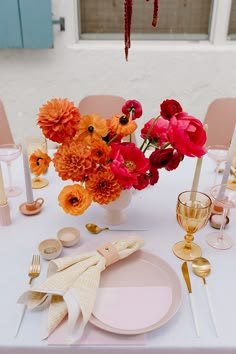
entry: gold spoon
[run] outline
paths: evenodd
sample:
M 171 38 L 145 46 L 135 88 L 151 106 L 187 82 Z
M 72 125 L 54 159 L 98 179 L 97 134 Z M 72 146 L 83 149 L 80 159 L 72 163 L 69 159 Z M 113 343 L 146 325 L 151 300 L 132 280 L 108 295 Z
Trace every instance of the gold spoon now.
M 95 224 L 89 223 L 85 225 L 85 226 L 89 232 L 94 233 L 92 234 L 97 234 L 105 230 L 109 230 L 109 227 L 100 228 L 100 227 Z
M 211 265 L 209 261 L 206 258 L 202 257 L 197 257 L 199 258 L 195 258 L 192 262 L 192 269 L 194 273 L 195 274 L 203 279 L 203 281 L 206 292 L 209 308 L 212 319 L 213 324 L 215 329 L 216 335 L 219 336 L 216 324 L 216 321 L 213 309 L 213 307 L 209 291 L 205 277 L 208 276 L 211 271 Z

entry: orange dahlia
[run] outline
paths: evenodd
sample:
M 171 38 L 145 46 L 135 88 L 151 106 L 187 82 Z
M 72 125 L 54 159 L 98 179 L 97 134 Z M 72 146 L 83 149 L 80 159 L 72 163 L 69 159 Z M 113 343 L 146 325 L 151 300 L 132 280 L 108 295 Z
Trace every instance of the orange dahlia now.
M 46 172 L 47 169 L 51 161 L 51 159 L 47 154 L 43 152 L 39 149 L 38 148 L 35 152 L 30 155 L 29 162 L 31 172 L 38 176 Z
M 74 184 L 74 185 L 65 186 L 59 194 L 58 198 L 59 204 L 63 209 L 66 213 L 70 214 L 75 216 L 83 214 L 86 209 L 91 205 L 92 200 L 89 194 L 82 186 L 78 184 Z
M 42 106 L 39 111 L 37 124 L 39 125 L 42 130 L 45 137 L 55 142 L 62 143 L 70 138 L 74 137 L 77 131 L 78 126 L 80 118 L 80 114 L 78 108 L 74 106 L 73 102 L 69 102 L 68 99 L 52 99 Z
M 90 115 L 85 115 L 81 117 L 78 129 L 78 132 L 76 136 L 78 140 L 82 141 L 88 144 L 90 144 L 95 140 L 101 140 L 101 138 L 106 136 L 108 132 L 107 123 L 106 125 L 106 120 L 100 117 L 100 116 L 96 114 L 92 114 Z
M 86 182 L 86 188 L 91 196 L 92 196 L 93 201 L 98 203 L 101 204 L 107 204 L 115 200 L 119 197 L 122 190 L 122 188 L 113 172 L 111 171 L 110 167 L 107 168 L 99 169 L 94 173 L 89 176 L 89 178 Z
M 106 144 L 103 140 L 99 141 L 99 140 L 97 141 L 95 140 L 92 145 L 91 148 L 91 157 L 95 163 L 96 162 L 98 164 L 105 164 L 107 163 L 109 159 L 109 155 L 111 150 L 111 147 Z
M 55 168 L 62 180 L 66 180 L 70 179 L 73 181 L 83 181 L 86 176 L 95 168 L 94 164 L 91 158 L 91 154 L 90 149 L 83 144 L 78 142 L 73 141 L 70 143 L 66 143 L 61 145 L 58 149 L 54 156 L 53 161 Z
M 137 125 L 135 121 L 128 117 L 124 115 L 119 115 L 115 114 L 111 119 L 111 121 L 110 126 L 112 131 L 123 136 L 127 136 L 131 134 L 137 129 Z

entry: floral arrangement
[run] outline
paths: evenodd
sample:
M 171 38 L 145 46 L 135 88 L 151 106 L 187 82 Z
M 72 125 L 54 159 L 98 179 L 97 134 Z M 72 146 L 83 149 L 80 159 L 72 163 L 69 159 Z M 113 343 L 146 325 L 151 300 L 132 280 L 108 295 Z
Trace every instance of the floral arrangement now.
M 64 187 L 58 196 L 59 204 L 65 212 L 74 215 L 80 215 L 94 202 L 101 204 L 107 204 L 117 199 L 123 190 L 133 188 L 141 190 L 150 185 L 154 185 L 158 182 L 160 170 L 165 169 L 169 171 L 176 169 L 185 156 L 201 158 L 206 152 L 204 145 L 206 141 L 206 133 L 201 122 L 183 111 L 181 105 L 175 100 L 164 100 L 160 106 L 160 114 L 155 118 L 151 118 L 141 129 L 142 144 L 139 148 L 131 139 L 137 128 L 136 120 L 142 118 L 142 106 L 137 100 L 127 100 L 122 109 L 123 114 L 114 114 L 110 119 L 105 119 L 96 114 L 81 116 L 78 108 L 67 99 L 54 99 L 49 101 L 40 108 L 37 122 L 46 138 L 59 143 L 57 150 L 52 159 L 56 171 L 62 180 L 71 180 L 73 183 Z M 37 150 L 30 158 L 31 169 L 39 174 L 46 170 L 52 160 L 45 154 Z M 149 148 L 148 156 L 145 155 Z M 125 137 L 129 141 L 124 141 Z
M 128 59 L 128 52 L 131 45 L 130 35 L 131 33 L 132 13 L 133 0 L 124 0 L 124 34 L 125 50 L 125 54 L 126 62 Z M 155 27 L 157 26 L 158 16 L 158 0 L 153 0 L 153 11 L 152 26 Z M 146 0 L 147 3 L 150 0 Z

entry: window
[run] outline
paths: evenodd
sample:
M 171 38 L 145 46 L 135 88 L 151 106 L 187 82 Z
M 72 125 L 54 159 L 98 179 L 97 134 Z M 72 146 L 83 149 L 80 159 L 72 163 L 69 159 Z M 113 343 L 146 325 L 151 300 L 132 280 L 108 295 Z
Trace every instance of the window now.
M 229 27 L 228 34 L 230 39 L 236 39 L 236 0 L 232 0 L 231 11 L 229 23 Z
M 196 40 L 209 38 L 213 0 L 159 0 L 159 19 L 157 28 L 153 28 L 151 24 L 152 22 L 153 2 L 144 0 L 135 0 L 133 3 L 132 26 L 132 38 L 137 39 L 189 39 Z M 124 23 L 123 21 L 124 5 L 124 0 L 79 0 L 78 7 L 80 30 L 80 39 L 122 39 Z

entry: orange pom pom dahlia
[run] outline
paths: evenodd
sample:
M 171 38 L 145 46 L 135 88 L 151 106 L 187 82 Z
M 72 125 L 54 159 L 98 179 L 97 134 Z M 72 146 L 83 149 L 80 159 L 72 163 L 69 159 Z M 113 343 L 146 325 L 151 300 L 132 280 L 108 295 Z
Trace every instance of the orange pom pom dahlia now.
M 98 164 L 104 164 L 108 163 L 109 159 L 109 155 L 111 150 L 111 147 L 101 140 L 102 141 L 94 141 L 93 145 L 91 147 L 91 156 L 94 162 L 95 162 Z
M 60 146 L 54 156 L 53 161 L 55 169 L 60 177 L 64 180 L 70 179 L 73 181 L 83 181 L 88 174 L 93 170 L 95 166 L 91 158 L 91 153 L 90 149 L 83 144 L 72 141 L 74 142 L 64 144 Z
M 119 183 L 117 178 L 111 170 L 110 167 L 106 167 L 108 168 L 98 169 L 97 172 L 92 174 L 86 182 L 86 188 L 91 196 L 92 196 L 93 201 L 98 203 L 101 204 L 107 204 L 112 201 L 116 200 L 120 195 L 123 188 Z
M 80 118 L 80 114 L 78 108 L 71 102 L 66 99 L 52 99 L 42 106 L 39 111 L 37 124 L 39 125 L 42 130 L 45 137 L 55 142 L 62 143 L 67 140 L 75 136 L 78 126 Z

